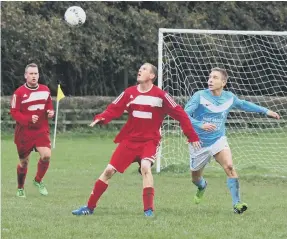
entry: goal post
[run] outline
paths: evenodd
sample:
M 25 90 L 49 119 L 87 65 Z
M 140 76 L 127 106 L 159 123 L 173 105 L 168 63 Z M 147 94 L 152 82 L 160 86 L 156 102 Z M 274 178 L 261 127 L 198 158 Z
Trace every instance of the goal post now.
M 236 168 L 253 168 L 287 173 L 287 38 L 287 32 L 263 31 L 202 30 L 192 29 L 172 29 L 160 28 L 158 34 L 158 86 L 169 93 L 183 107 L 195 92 L 206 88 L 209 73 L 212 68 L 219 67 L 226 69 L 229 77 L 226 89 L 232 92 L 241 98 L 263 106 L 277 112 L 281 115 L 281 119 L 278 121 L 259 114 L 243 112 L 237 109 L 232 110 L 229 115 L 226 126 L 229 143 L 233 153 L 233 158 Z M 157 159 L 156 171 L 159 172 L 170 165 L 189 164 L 188 148 L 186 144 L 186 138 L 182 133 L 178 122 L 167 116 L 164 121 L 161 130 L 162 139 Z M 212 162 L 209 167 L 216 166 Z

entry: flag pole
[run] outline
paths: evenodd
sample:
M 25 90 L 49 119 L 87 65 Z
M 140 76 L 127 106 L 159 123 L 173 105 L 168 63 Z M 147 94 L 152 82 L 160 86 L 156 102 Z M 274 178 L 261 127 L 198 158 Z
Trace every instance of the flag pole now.
M 54 135 L 52 148 L 54 149 L 55 147 L 56 137 L 57 129 L 58 117 L 59 101 L 65 97 L 65 96 L 62 90 L 61 89 L 60 84 L 58 84 L 57 94 L 56 107 L 55 125 L 54 126 Z
M 56 108 L 56 113 L 55 120 L 54 131 L 53 146 L 52 148 L 55 149 L 56 137 L 57 128 L 58 114 L 59 102 L 57 99 Z

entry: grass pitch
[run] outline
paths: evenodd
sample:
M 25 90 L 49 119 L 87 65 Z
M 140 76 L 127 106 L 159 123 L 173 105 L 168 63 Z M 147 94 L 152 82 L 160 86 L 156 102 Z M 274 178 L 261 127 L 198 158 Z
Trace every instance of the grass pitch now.
M 287 192 L 286 188 L 287 180 L 283 178 L 256 177 L 244 176 L 244 172 L 240 172 L 241 193 L 243 201 L 247 202 L 249 206 L 248 211 L 242 215 L 233 214 L 231 206 L 231 199 L 226 184 L 226 178 L 223 172 L 206 171 L 205 177 L 208 181 L 208 187 L 203 203 L 199 205 L 193 204 L 192 199 L 196 189 L 192 184 L 188 172 L 181 173 L 165 172 L 154 176 L 155 182 L 155 193 L 156 216 L 152 219 L 143 217 L 142 204 L 142 182 L 141 177 L 137 172 L 137 166 L 133 165 L 122 175 L 117 173 L 111 181 L 108 189 L 101 199 L 93 216 L 77 217 L 72 215 L 71 211 L 86 203 L 95 181 L 105 167 L 115 147 L 111 137 L 100 138 L 88 135 L 80 136 L 66 134 L 59 137 L 51 161 L 50 168 L 44 180 L 49 192 L 47 197 L 41 196 L 31 182 L 35 176 L 38 154 L 32 153 L 26 181 L 26 199 L 16 198 L 16 172 L 17 158 L 16 149 L 11 137 L 5 137 L 2 141 L 1 157 L 2 161 L 2 226 L 1 230 L 2 238 L 17 239 L 86 239 L 90 238 L 103 239 L 111 238 L 116 239 L 149 239 L 170 239 L 196 238 L 203 239 L 254 239 L 287 238 Z

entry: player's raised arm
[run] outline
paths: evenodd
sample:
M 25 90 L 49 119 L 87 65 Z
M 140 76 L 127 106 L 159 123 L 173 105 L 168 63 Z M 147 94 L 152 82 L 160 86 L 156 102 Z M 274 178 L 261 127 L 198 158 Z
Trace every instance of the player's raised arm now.
M 180 125 L 182 129 L 184 134 L 188 137 L 189 142 L 198 142 L 199 140 L 198 136 L 195 131 L 191 124 L 190 120 L 189 120 L 188 116 L 181 106 L 178 105 L 170 95 L 166 93 L 163 98 L 164 102 L 164 106 L 166 113 L 176 120 L 180 122 Z
M 279 114 L 270 110 L 266 108 L 253 103 L 245 100 L 241 100 L 236 96 L 234 94 L 234 101 L 235 99 L 234 105 L 235 107 L 243 110 L 247 112 L 252 112 L 265 114 L 271 117 L 278 119 L 280 119 L 280 118 Z
M 10 113 L 13 119 L 17 122 L 22 125 L 26 125 L 26 126 L 30 123 L 28 122 L 32 122 L 32 119 L 30 115 L 24 115 L 20 110 L 21 100 L 21 96 L 17 95 L 16 92 L 15 92 L 12 97 L 11 104 Z
M 110 104 L 109 104 L 104 112 L 100 114 L 96 115 L 95 114 L 94 121 L 89 125 L 92 127 L 99 122 L 102 124 L 107 124 L 112 120 L 116 118 L 118 118 L 123 114 L 127 104 L 129 100 L 130 99 L 128 94 L 124 91 Z

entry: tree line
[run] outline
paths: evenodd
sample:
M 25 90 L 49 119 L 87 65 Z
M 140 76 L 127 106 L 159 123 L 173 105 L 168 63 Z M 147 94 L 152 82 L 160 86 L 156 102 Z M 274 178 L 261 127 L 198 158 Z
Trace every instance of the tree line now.
M 97 95 L 104 96 L 114 96 L 120 93 L 125 87 L 135 84 L 136 73 L 141 64 L 149 61 L 157 66 L 158 28 L 214 29 L 223 30 L 260 30 L 287 31 L 287 6 L 285 2 L 46 2 L 42 2 L 1 2 L 1 18 L 2 42 L 1 47 L 2 63 L 2 88 L 1 95 L 11 95 L 15 89 L 24 82 L 23 74 L 25 65 L 32 62 L 36 63 L 40 66 L 41 82 L 49 85 L 53 95 L 56 94 L 57 84 L 61 83 L 64 93 L 73 96 Z M 66 9 L 73 5 L 81 6 L 86 12 L 87 16 L 87 22 L 81 27 L 72 27 L 67 25 L 63 18 Z M 268 77 L 264 77 L 262 87 L 266 88 L 266 84 L 270 84 Z M 283 81 L 278 87 L 286 93 Z M 280 54 L 286 55 L 286 45 Z M 259 86 L 258 92 L 262 92 Z M 241 67 L 248 67 L 246 64 Z

